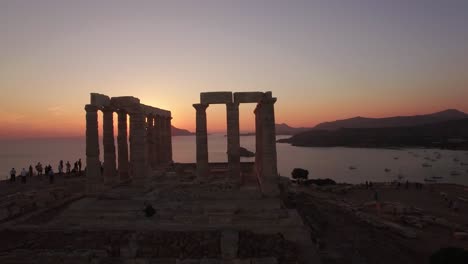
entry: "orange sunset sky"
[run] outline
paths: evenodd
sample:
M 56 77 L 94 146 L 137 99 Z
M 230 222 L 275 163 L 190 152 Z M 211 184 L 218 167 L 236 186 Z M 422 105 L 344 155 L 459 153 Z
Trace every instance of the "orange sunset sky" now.
M 321 122 L 358 116 L 377 117 L 423 114 L 454 108 L 468 113 L 468 1 L 447 0 L 381 1 L 362 0 L 352 1 L 325 0 L 309 1 L 98 1 L 0 1 L 0 138 L 84 136 L 85 122 L 84 105 L 89 102 L 89 93 L 96 92 L 112 96 L 136 96 L 142 103 L 172 111 L 174 126 L 195 131 L 195 111 L 191 104 L 199 102 L 199 93 L 207 91 L 272 91 L 277 100 L 275 107 L 277 123 L 309 127 Z M 221 132 L 226 126 L 224 105 L 211 105 L 207 111 L 209 132 Z M 240 105 L 241 131 L 253 131 L 253 104 Z

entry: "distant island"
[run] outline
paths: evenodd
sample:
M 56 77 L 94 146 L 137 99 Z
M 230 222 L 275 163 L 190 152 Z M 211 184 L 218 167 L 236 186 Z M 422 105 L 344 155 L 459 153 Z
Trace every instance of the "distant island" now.
M 293 135 L 306 131 L 313 129 L 311 127 L 307 128 L 308 127 L 303 127 L 295 128 L 297 127 L 292 127 L 284 123 L 280 123 L 282 124 L 275 124 L 275 129 L 276 135 Z M 243 133 L 238 134 L 241 136 L 255 136 L 255 132 L 247 132 Z
M 177 128 L 173 126 L 172 125 L 171 134 L 173 136 L 188 136 L 195 135 L 195 133 L 189 131 L 189 130 Z
M 307 131 L 295 135 L 289 138 L 278 140 L 281 143 L 289 143 L 295 146 L 324 147 L 333 147 L 337 146 L 352 147 L 386 148 L 393 147 L 419 147 L 432 148 L 459 149 L 468 150 L 468 114 L 455 110 L 452 109 L 427 115 L 409 116 L 403 116 L 383 118 L 369 118 L 359 117 L 331 122 L 322 123 Z

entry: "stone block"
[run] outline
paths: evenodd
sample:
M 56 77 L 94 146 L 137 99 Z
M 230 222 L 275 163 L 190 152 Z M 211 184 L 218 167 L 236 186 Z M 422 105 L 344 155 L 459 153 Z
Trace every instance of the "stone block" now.
M 251 259 L 233 259 L 232 262 L 232 264 L 251 264 Z
M 221 252 L 223 259 L 233 259 L 237 257 L 238 251 L 239 236 L 239 232 L 234 230 L 223 230 L 221 236 Z
M 176 264 L 176 259 L 174 258 L 155 258 L 151 259 L 148 259 L 148 264 Z
M 204 258 L 200 260 L 200 264 L 221 264 L 221 261 L 218 259 L 214 259 Z
M 203 92 L 205 93 L 200 93 L 200 103 L 203 104 L 223 104 L 232 103 L 232 92 Z
M 91 100 L 90 98 L 91 103 L 90 104 L 94 106 L 101 107 L 111 106 L 110 105 L 110 97 L 102 94 L 96 93 L 91 93 Z
M 177 259 L 176 262 L 176 264 L 199 264 L 200 262 L 200 260 L 198 259 Z
M 251 261 L 252 264 L 277 264 L 278 262 L 276 258 L 272 257 L 269 257 L 265 258 L 253 258 Z
M 111 100 L 111 105 L 115 108 L 119 109 L 123 109 L 137 105 L 141 104 L 140 103 L 140 101 L 138 98 L 130 96 L 123 96 L 121 97 L 112 97 Z
M 237 92 L 233 94 L 234 102 L 235 103 L 258 103 L 263 97 L 263 92 Z

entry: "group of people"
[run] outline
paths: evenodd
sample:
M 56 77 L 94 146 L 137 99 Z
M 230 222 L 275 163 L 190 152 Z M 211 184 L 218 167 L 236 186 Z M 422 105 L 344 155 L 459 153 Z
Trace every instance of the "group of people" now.
M 42 162 L 38 162 L 35 167 L 37 173 L 35 174 L 31 164 L 27 170 L 23 167 L 19 175 L 22 183 L 26 183 L 27 177 L 31 177 L 35 175 L 42 177 L 42 175 L 49 176 L 49 182 L 53 184 L 54 180 L 55 172 L 50 164 L 43 167 Z M 73 170 L 69 161 L 66 162 L 65 167 L 63 160 L 59 160 L 58 171 L 59 176 L 64 174 L 64 167 L 66 170 L 66 175 L 75 174 L 81 175 L 82 169 L 82 164 L 81 159 L 77 159 L 74 163 Z M 16 169 L 12 168 L 10 171 L 10 182 L 16 182 L 17 173 Z

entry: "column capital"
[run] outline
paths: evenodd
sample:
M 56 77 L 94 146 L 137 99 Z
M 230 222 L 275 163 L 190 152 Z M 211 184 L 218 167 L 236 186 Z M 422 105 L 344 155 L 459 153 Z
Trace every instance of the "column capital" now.
M 210 105 L 206 104 L 193 104 L 193 106 L 196 110 L 197 112 L 202 111 L 204 112 L 208 107 Z
M 88 104 L 86 105 L 85 106 L 85 111 L 88 112 L 98 112 L 96 111 L 100 110 L 100 108 L 94 105 Z
M 107 107 L 103 107 L 102 110 L 104 113 L 108 113 L 110 112 L 112 113 L 116 111 L 116 109 L 112 107 L 106 106 Z
M 238 109 L 239 107 L 239 102 L 232 102 L 230 103 L 226 103 L 226 106 L 231 108 Z

